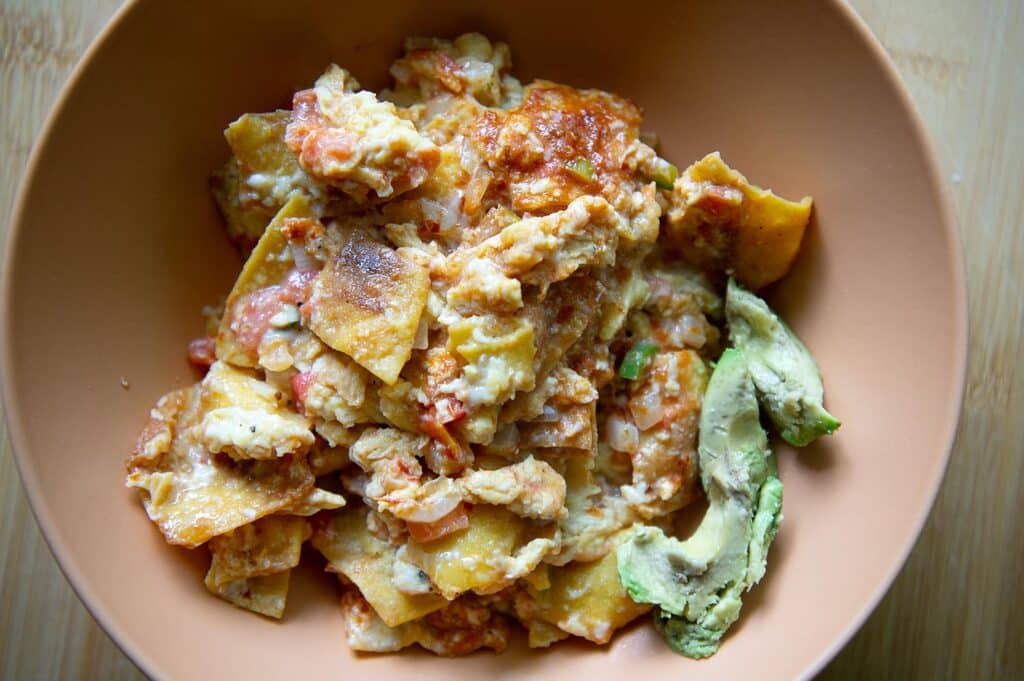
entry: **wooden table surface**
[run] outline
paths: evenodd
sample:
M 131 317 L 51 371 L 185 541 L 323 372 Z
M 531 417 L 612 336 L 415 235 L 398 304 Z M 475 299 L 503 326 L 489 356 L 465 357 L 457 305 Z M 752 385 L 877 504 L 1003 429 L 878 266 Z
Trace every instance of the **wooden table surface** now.
M 1024 3 L 1020 0 L 852 0 L 893 57 L 935 141 L 957 205 L 968 270 L 971 346 L 966 397 L 955 451 L 939 499 L 922 536 L 894 586 L 860 632 L 821 676 L 828 679 L 1024 679 L 1024 366 L 1024 139 Z M 0 435 L 0 679 L 140 679 L 144 677 L 96 625 L 68 586 L 41 537 L 21 490 L 5 431 Z M 16 188 L 44 117 L 80 55 L 120 3 L 115 0 L 0 0 L 0 217 L 0 231 L 5 230 Z

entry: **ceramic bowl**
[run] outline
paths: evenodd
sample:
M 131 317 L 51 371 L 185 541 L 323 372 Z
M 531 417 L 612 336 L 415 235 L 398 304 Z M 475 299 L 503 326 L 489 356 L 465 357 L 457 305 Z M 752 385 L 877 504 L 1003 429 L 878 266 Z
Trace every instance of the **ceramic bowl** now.
M 141 668 L 155 678 L 493 679 L 552 678 L 737 679 L 754 668 L 762 680 L 807 676 L 822 666 L 854 632 L 888 587 L 916 539 L 942 478 L 959 413 L 966 349 L 964 276 L 952 210 L 923 127 L 883 50 L 848 6 L 833 1 L 632 3 L 523 1 L 355 2 L 240 0 L 198 4 L 141 0 L 123 8 L 79 65 L 45 127 L 26 174 L 11 225 L 3 274 L 3 389 L 17 461 L 32 507 L 62 569 L 94 616 Z M 223 232 L 207 187 L 208 174 L 228 156 L 221 130 L 239 114 L 288 105 L 292 91 L 308 86 L 331 60 L 349 68 L 367 88 L 380 88 L 405 35 L 452 35 L 474 29 L 511 44 L 516 73 L 620 92 L 641 105 L 665 155 L 681 167 L 717 148 L 732 166 L 785 196 L 814 195 L 815 215 L 794 271 L 768 295 L 815 353 L 824 373 L 829 409 L 845 423 L 835 436 L 798 453 L 779 445 L 779 466 L 786 488 L 784 523 L 770 556 L 768 577 L 747 597 L 741 619 L 713 658 L 697 662 L 672 653 L 644 619 L 601 648 L 570 643 L 530 652 L 520 640 L 505 653 L 444 660 L 419 652 L 370 657 L 351 653 L 345 645 L 336 580 L 314 563 L 294 576 L 286 616 L 279 624 L 232 607 L 208 594 L 202 583 L 207 557 L 166 545 L 123 480 L 123 463 L 151 406 L 162 393 L 196 379 L 183 357 L 186 341 L 202 332 L 200 308 L 226 293 L 241 265 Z

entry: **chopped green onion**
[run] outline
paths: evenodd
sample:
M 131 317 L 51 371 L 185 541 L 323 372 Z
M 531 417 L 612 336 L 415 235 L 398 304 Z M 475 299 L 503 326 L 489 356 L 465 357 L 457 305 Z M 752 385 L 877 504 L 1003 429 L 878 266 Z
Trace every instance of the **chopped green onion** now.
M 651 178 L 655 183 L 658 188 L 666 190 L 672 190 L 675 181 L 679 175 L 678 167 L 666 162 L 659 165 L 658 169 Z
M 595 175 L 595 169 L 592 163 L 586 158 L 580 157 L 567 163 L 565 167 L 569 171 L 581 179 L 587 182 L 593 182 Z
M 643 371 L 659 351 L 661 347 L 650 341 L 644 340 L 639 342 L 627 351 L 619 369 L 619 376 L 628 380 L 637 380 Z

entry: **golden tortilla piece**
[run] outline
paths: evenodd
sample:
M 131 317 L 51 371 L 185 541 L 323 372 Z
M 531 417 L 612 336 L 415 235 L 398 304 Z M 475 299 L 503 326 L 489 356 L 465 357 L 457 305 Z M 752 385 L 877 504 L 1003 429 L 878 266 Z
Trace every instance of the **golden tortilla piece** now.
M 368 603 L 354 589 L 343 593 L 341 604 L 345 619 L 347 638 L 350 649 L 367 652 L 394 652 L 411 645 L 417 644 L 438 655 L 451 657 L 465 655 L 481 648 L 491 648 L 500 653 L 505 649 L 511 632 L 505 619 L 471 596 L 465 596 L 449 604 L 442 610 L 429 614 L 421 619 L 390 627 L 378 617 Z
M 237 606 L 278 620 L 283 616 L 290 579 L 291 569 L 265 576 L 234 580 L 221 585 L 211 585 L 208 575 L 206 583 L 209 590 L 219 597 Z
M 302 543 L 312 534 L 306 518 L 278 515 L 270 515 L 214 538 L 208 544 L 213 558 L 206 579 L 208 585 L 220 586 L 239 579 L 270 575 L 293 568 L 299 563 Z
M 299 191 L 311 196 L 319 194 L 320 190 L 299 166 L 297 158 L 288 148 L 284 138 L 291 111 L 279 110 L 261 114 L 245 114 L 228 126 L 224 135 L 234 154 L 222 170 L 213 177 L 213 193 L 226 220 L 229 238 L 245 252 L 250 251 L 260 238 L 269 222 L 293 192 Z
M 370 532 L 367 526 L 368 509 L 362 504 L 335 514 L 326 522 L 319 524 L 312 540 L 313 546 L 324 555 L 329 564 L 328 570 L 337 572 L 353 582 L 386 625 L 391 628 L 420 618 L 447 605 L 447 600 L 433 593 L 408 594 L 398 590 L 394 584 L 394 564 L 396 560 L 397 547 L 380 540 Z
M 494 593 L 534 570 L 543 557 L 555 549 L 555 542 L 548 538 L 553 535 L 553 526 L 539 527 L 502 507 L 480 504 L 471 508 L 468 528 L 423 544 L 410 540 L 407 545 L 408 560 L 426 573 L 431 581 L 446 598 L 453 599 L 460 594 L 471 590 L 481 594 Z
M 688 260 L 701 269 L 731 273 L 749 289 L 758 289 L 780 279 L 788 272 L 799 250 L 803 235 L 810 218 L 812 199 L 806 196 L 797 203 L 778 197 L 772 192 L 750 184 L 745 177 L 725 164 L 716 151 L 690 166 L 675 182 L 669 212 L 669 234 L 679 244 Z
M 314 487 L 305 497 L 281 512 L 295 516 L 311 516 L 323 510 L 332 510 L 344 507 L 346 503 L 345 497 L 321 488 Z
M 615 630 L 651 609 L 649 605 L 637 603 L 630 598 L 620 583 L 615 550 L 610 550 L 605 556 L 596 561 L 584 563 L 575 562 L 561 568 L 550 568 L 548 574 L 550 585 L 547 589 L 528 589 L 537 607 L 536 614 L 543 620 L 553 624 L 567 633 L 582 637 L 599 644 L 607 643 Z
M 350 229 L 344 232 L 339 249 L 314 281 L 309 306 L 309 328 L 330 347 L 349 356 L 388 385 L 395 383 L 402 368 L 410 357 L 421 315 L 427 300 L 430 280 L 427 264 L 411 249 L 401 248 L 396 251 L 371 239 L 361 231 Z
M 259 518 L 285 509 L 304 499 L 313 487 L 314 478 L 302 456 L 289 455 L 272 461 L 251 460 L 236 462 L 210 454 L 196 439 L 194 429 L 204 415 L 199 384 L 167 394 L 158 402 L 140 436 L 135 451 L 128 461 L 127 486 L 139 489 L 148 515 L 158 526 L 169 543 L 193 548 L 202 544 L 211 538 L 252 522 Z
M 244 254 L 249 253 L 259 239 L 273 215 L 274 211 L 268 207 L 245 200 L 245 186 L 238 159 L 233 156 L 220 169 L 213 173 L 210 179 L 211 191 L 225 221 L 225 228 L 228 238 Z
M 313 214 L 309 199 L 301 193 L 294 193 L 277 213 L 262 235 L 258 243 L 248 258 L 225 303 L 225 310 L 216 339 L 216 356 L 220 359 L 242 367 L 256 367 L 259 359 L 253 342 L 240 342 L 237 319 L 245 314 L 245 297 L 253 292 L 282 282 L 294 267 L 294 263 L 288 251 L 289 240 L 282 230 L 288 219 L 300 218 L 313 219 Z
M 566 355 L 581 339 L 597 313 L 604 294 L 604 286 L 588 273 L 583 272 L 553 285 L 543 300 L 529 300 L 523 310 L 533 326 L 536 353 L 533 359 L 536 379 L 534 390 L 520 393 L 501 407 L 500 423 L 508 423 L 537 415 L 549 396 L 544 389 L 546 380 L 564 359 Z
M 309 419 L 291 410 L 286 406 L 282 393 L 247 370 L 236 368 L 218 360 L 211 367 L 201 383 L 201 397 L 204 413 L 196 432 L 197 440 L 211 453 L 225 452 L 234 459 L 271 459 L 308 450 L 315 440 Z
M 521 317 L 501 317 L 493 315 L 481 315 L 460 320 L 449 325 L 448 349 L 464 359 L 467 363 L 462 369 L 466 384 L 463 393 L 457 393 L 464 403 L 479 405 L 503 403 L 516 392 L 532 390 L 535 386 L 534 359 L 535 353 L 534 330 L 530 321 Z
M 252 179 L 252 175 L 261 174 L 270 175 L 279 180 L 288 180 L 291 176 L 302 173 L 297 157 L 290 151 L 284 139 L 286 128 L 291 116 L 290 110 L 277 110 L 273 112 L 258 114 L 244 114 L 228 126 L 224 133 L 226 139 L 239 163 L 241 169 L 249 178 L 249 185 L 262 196 L 277 199 L 282 205 L 287 196 L 280 193 L 283 187 L 274 187 L 260 178 Z

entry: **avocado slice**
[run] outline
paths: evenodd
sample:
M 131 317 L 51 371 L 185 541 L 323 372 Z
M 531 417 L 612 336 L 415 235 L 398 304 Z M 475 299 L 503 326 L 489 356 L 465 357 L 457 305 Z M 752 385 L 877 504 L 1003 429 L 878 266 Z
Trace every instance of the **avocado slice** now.
M 736 349 L 725 350 L 710 379 L 701 415 L 698 451 L 703 485 L 709 502 L 709 509 L 695 533 L 686 542 L 666 536 L 658 527 L 636 526 L 616 551 L 620 580 L 633 600 L 658 605 L 654 622 L 672 649 L 688 657 L 703 658 L 714 654 L 724 633 L 740 614 L 742 593 L 764 576 L 768 548 L 777 530 L 782 508 L 782 484 L 777 477 L 766 434 L 760 425 L 757 399 L 744 354 Z
M 769 307 L 763 300 L 730 278 L 728 285 L 725 306 L 730 338 L 734 346 L 743 351 L 747 358 L 749 371 L 766 412 L 784 441 L 796 446 L 805 446 L 825 434 L 830 434 L 842 424 L 823 407 L 824 390 L 819 370 L 813 356 L 793 332 Z

